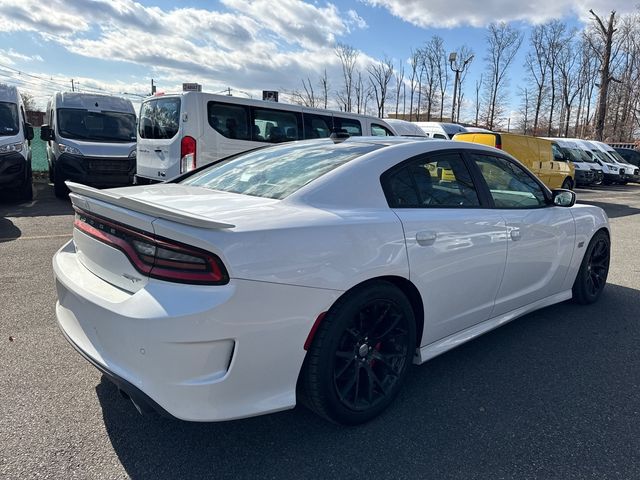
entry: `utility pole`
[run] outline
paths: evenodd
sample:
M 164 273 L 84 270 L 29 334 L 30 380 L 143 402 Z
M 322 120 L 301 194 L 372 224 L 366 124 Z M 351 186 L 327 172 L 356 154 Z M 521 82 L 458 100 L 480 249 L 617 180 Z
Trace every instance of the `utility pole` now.
M 74 79 L 71 79 L 72 92 L 75 92 Z
M 151 94 L 152 96 L 155 95 L 156 91 L 156 86 L 154 85 L 154 81 L 155 80 L 151 79 Z
M 457 58 L 457 52 L 451 52 L 449 56 L 450 67 L 453 72 L 455 72 L 454 86 L 454 90 L 452 104 L 452 110 L 451 121 L 454 122 L 456 121 L 455 117 L 457 96 L 458 85 L 460 80 L 460 75 L 465 69 L 468 64 L 474 57 L 474 55 L 472 55 L 464 61 L 460 68 L 453 68 Z

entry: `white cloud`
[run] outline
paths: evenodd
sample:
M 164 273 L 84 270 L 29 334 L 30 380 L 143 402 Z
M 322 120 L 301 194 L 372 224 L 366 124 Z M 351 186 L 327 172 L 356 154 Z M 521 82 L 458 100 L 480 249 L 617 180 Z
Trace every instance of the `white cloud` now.
M 627 0 L 532 0 L 521 2 L 510 0 L 491 0 L 480 2 L 473 0 L 457 0 L 454 5 L 450 0 L 360 0 L 365 4 L 386 9 L 396 17 L 420 27 L 453 27 L 467 25 L 477 27 L 483 27 L 494 21 L 521 21 L 533 24 L 543 23 L 552 19 L 560 18 L 567 15 L 574 14 L 583 19 L 588 19 L 590 7 L 603 15 L 607 14 L 613 9 L 621 13 L 633 11 L 635 7 L 634 2 Z

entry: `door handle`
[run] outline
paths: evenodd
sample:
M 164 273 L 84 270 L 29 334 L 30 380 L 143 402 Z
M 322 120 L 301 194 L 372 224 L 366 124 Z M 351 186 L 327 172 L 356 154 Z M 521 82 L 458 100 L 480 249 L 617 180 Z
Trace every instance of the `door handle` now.
M 512 228 L 510 232 L 510 236 L 513 241 L 517 241 L 521 239 L 521 235 L 520 228 L 519 228 L 515 227 L 517 228 Z
M 417 243 L 421 246 L 428 246 L 433 245 L 437 237 L 437 233 L 429 231 L 420 231 L 416 233 L 416 239 Z

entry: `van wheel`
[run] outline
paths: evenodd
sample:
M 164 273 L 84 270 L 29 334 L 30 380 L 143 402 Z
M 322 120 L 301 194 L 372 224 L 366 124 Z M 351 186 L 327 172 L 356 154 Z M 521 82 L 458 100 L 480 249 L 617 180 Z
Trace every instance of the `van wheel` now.
M 324 317 L 308 353 L 303 366 L 301 382 L 301 399 L 311 410 L 332 422 L 353 425 L 366 422 L 381 413 L 395 398 L 401 387 L 415 352 L 415 320 L 410 303 L 401 291 L 387 282 L 379 281 L 358 287 L 339 299 Z
M 69 191 L 67 187 L 64 182 L 64 179 L 62 179 L 55 177 L 54 180 L 54 190 L 55 196 L 61 199 L 65 199 L 68 197 Z
M 48 172 L 48 174 L 49 182 L 52 183 L 54 182 L 55 176 L 54 170 L 52 165 L 49 165 Z
M 574 183 L 572 179 L 568 177 L 563 182 L 561 188 L 571 190 L 573 190 L 574 187 Z
M 27 172 L 26 178 L 24 183 L 20 190 L 19 195 L 21 200 L 30 201 L 33 199 L 32 171 L 31 165 L 29 166 Z

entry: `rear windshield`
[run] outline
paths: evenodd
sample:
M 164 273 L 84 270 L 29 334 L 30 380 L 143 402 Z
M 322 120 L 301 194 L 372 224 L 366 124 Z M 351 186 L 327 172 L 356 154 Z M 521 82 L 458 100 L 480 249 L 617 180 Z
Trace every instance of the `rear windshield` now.
M 348 143 L 336 144 L 324 141 L 311 143 L 307 142 L 282 145 L 259 150 L 233 157 L 215 164 L 210 167 L 187 178 L 180 183 L 222 191 L 275 199 L 282 199 L 293 193 L 305 185 L 343 164 L 355 158 L 366 154 L 382 147 L 382 145 Z
M 172 138 L 178 133 L 180 112 L 180 98 L 172 97 L 166 98 L 155 98 L 144 102 L 141 106 L 139 128 L 138 132 L 141 138 L 156 139 L 168 139 Z
M 57 118 L 58 133 L 64 138 L 82 140 L 106 142 L 126 142 L 128 143 L 136 141 L 135 127 L 136 120 L 134 114 L 130 114 L 117 112 L 96 112 L 78 109 L 58 109 Z
M 10 136 L 17 135 L 19 131 L 19 127 L 18 112 L 16 104 L 4 102 L 0 102 L 0 136 Z

